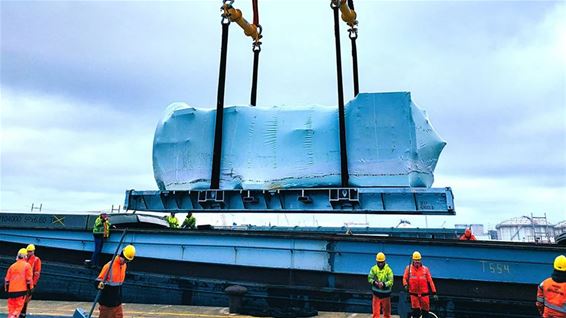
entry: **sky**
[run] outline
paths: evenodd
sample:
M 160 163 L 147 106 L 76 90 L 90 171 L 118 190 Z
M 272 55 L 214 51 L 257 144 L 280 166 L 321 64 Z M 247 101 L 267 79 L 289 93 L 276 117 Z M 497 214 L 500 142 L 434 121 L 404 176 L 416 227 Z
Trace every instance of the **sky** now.
M 152 169 L 152 143 L 156 126 L 169 103 L 181 101 L 197 107 L 215 107 L 221 35 L 219 1 L 4 1 L 0 1 L 0 211 L 29 211 L 32 203 L 43 205 L 43 211 L 64 212 L 99 211 L 123 204 L 125 189 L 157 190 Z M 453 187 L 457 216 L 356 216 L 334 215 L 330 217 L 306 215 L 197 215 L 198 223 L 222 224 L 341 225 L 346 223 L 373 226 L 394 226 L 403 218 L 416 226 L 447 227 L 457 224 L 483 224 L 491 228 L 503 220 L 524 215 L 545 216 L 553 223 L 566 219 L 566 3 L 560 1 L 374 1 L 354 1 L 359 23 L 358 54 L 361 92 L 410 91 L 414 102 L 426 111 L 437 132 L 447 143 L 436 168 L 434 187 Z M 259 70 L 258 105 L 337 105 L 333 17 L 328 1 L 259 0 L 259 11 L 264 34 Z M 251 42 L 235 24 L 230 25 L 225 105 L 248 105 L 252 62 Z M 350 48 L 346 27 L 341 25 L 345 101 L 353 97 Z M 251 1 L 236 0 L 234 4 L 251 21 Z

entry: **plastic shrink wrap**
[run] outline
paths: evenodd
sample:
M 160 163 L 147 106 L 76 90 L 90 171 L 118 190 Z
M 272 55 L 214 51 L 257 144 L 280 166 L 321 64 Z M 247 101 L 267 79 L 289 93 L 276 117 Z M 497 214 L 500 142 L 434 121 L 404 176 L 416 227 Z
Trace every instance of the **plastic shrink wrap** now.
M 307 187 L 336 187 L 341 185 L 338 119 L 338 108 L 325 106 L 280 106 L 266 107 L 232 106 L 224 108 L 224 118 L 220 185 L 220 189 L 273 189 Z M 430 187 L 433 182 L 433 172 L 440 154 L 446 143 L 441 139 L 430 124 L 424 112 L 413 103 L 408 92 L 390 93 L 362 93 L 345 105 L 346 131 L 348 166 L 351 187 Z M 179 190 L 208 189 L 210 185 L 216 109 L 195 108 L 183 103 L 174 103 L 168 107 L 165 115 L 158 125 L 155 133 L 153 149 L 153 161 L 154 175 L 160 190 Z

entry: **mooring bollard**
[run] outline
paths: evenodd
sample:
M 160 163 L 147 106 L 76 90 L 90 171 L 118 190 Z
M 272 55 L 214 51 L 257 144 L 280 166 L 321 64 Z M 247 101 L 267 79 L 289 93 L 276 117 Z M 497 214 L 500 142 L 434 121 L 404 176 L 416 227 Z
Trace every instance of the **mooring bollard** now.
M 229 313 L 242 314 L 242 305 L 243 301 L 242 301 L 244 296 L 247 292 L 247 288 L 243 286 L 235 285 L 227 287 L 224 291 L 229 297 Z

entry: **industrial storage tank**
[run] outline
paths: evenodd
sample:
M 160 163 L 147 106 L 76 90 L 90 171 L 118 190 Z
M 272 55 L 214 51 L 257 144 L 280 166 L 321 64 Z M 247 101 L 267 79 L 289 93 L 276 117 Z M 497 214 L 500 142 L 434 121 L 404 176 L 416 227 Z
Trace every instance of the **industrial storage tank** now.
M 554 226 L 554 232 L 555 236 L 557 236 L 563 233 L 566 233 L 566 220 L 565 220 L 558 223 Z
M 554 242 L 554 238 L 555 234 L 553 225 L 549 223 L 545 216 L 543 217 L 525 216 L 521 216 L 504 221 L 496 225 L 499 239 L 505 241 L 536 242 L 544 242 L 549 243 Z

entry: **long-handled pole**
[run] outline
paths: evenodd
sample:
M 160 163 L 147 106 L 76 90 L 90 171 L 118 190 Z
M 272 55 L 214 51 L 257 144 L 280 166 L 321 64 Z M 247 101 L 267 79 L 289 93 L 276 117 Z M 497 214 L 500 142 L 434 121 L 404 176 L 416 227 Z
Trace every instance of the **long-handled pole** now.
M 103 282 L 105 282 L 106 281 L 108 277 L 110 272 L 112 271 L 112 267 L 122 244 L 128 229 L 124 229 L 123 233 L 117 246 L 111 261 L 110 264 L 109 268 L 104 277 Z M 101 295 L 102 290 L 100 289 L 99 289 L 96 296 L 91 308 L 87 317 L 90 318 L 92 314 Z

